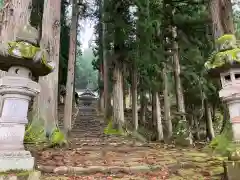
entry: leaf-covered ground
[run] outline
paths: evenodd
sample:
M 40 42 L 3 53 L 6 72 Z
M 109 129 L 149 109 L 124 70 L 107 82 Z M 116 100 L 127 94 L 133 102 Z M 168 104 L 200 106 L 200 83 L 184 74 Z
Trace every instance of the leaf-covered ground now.
M 222 163 L 223 159 L 219 157 L 215 157 L 195 149 L 161 146 L 152 144 L 151 146 L 147 147 L 141 144 L 135 144 L 129 140 L 124 140 L 121 138 L 110 138 L 105 142 L 109 142 L 107 145 L 102 142 L 93 142 L 75 149 L 63 150 L 47 150 L 39 153 L 38 164 L 47 168 L 44 170 L 54 171 L 54 168 L 61 166 L 81 167 L 74 171 L 69 170 L 69 172 L 64 171 L 64 167 L 56 169 L 55 172 L 63 175 L 70 172 L 72 176 L 66 177 L 64 179 L 143 179 L 166 179 L 179 180 L 183 179 L 190 180 L 202 180 L 212 179 L 220 180 L 223 172 Z M 47 174 L 45 180 L 50 180 L 49 174 Z M 75 178 L 73 174 L 79 174 L 75 176 Z M 61 177 L 57 176 L 58 180 Z
M 149 179 L 164 180 L 220 180 L 223 172 L 222 164 L 223 160 L 222 158 L 210 155 L 196 148 L 184 148 L 151 143 L 152 144 L 140 143 L 134 139 L 117 136 L 107 136 L 103 135 L 103 122 L 93 113 L 95 112 L 89 110 L 84 115 L 80 115 L 76 122 L 72 132 L 71 147 L 63 149 L 47 149 L 36 154 L 38 163 L 37 164 L 40 169 L 44 172 L 41 180 L 93 180 L 101 179 L 105 180 L 109 179 L 136 180 L 145 180 Z

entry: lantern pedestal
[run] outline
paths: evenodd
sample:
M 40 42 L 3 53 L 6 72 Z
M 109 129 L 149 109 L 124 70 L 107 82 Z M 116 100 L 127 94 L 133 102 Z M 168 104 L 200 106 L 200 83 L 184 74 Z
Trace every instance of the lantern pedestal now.
M 0 95 L 2 95 L 1 113 L 0 120 L 0 171 L 19 170 L 33 170 L 34 164 L 34 159 L 29 151 L 25 151 L 23 143 L 24 139 L 25 130 L 25 126 L 28 122 L 27 116 L 29 103 L 32 97 L 36 96 L 40 92 L 40 88 L 39 84 L 31 80 L 31 71 L 27 68 L 16 66 L 12 66 L 8 71 L 7 75 L 0 79 Z

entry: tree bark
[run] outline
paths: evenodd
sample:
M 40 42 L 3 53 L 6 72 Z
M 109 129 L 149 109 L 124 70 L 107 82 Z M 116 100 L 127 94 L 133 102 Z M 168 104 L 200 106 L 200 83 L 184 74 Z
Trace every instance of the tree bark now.
M 66 94 L 64 110 L 64 131 L 67 135 L 69 133 L 72 127 L 72 119 L 73 99 L 73 93 L 75 92 L 74 87 L 75 63 L 76 65 L 76 50 L 77 34 L 78 14 L 78 0 L 72 0 L 72 19 L 70 33 L 70 41 L 68 66 L 68 70 L 66 88 Z
M 140 119 L 141 123 L 145 126 L 146 122 L 146 118 L 147 106 L 147 100 L 145 94 L 145 93 L 143 90 L 140 95 L 140 111 L 141 109 L 140 114 Z
M 213 128 L 212 115 L 210 106 L 206 98 L 204 101 L 205 114 L 206 124 L 207 133 L 206 133 L 209 139 L 212 140 L 215 136 L 214 130 Z
M 21 27 L 26 24 L 29 23 L 32 9 L 32 0 L 23 0 L 25 1 L 17 0 L 8 0 L 4 2 L 3 17 L 3 22 L 1 28 L 1 41 L 8 41 L 15 40 L 17 31 L 18 31 L 18 28 Z
M 176 27 L 173 27 L 172 31 L 174 39 L 173 42 L 173 52 L 174 50 L 173 61 L 174 72 L 175 86 L 176 98 L 178 110 L 181 114 L 181 118 L 179 122 L 180 127 L 182 128 L 183 132 L 185 132 L 183 136 L 184 136 L 184 139 L 188 141 L 190 146 L 192 143 L 192 136 L 189 127 L 189 125 L 186 118 L 186 114 L 184 98 L 183 90 L 181 82 L 180 73 L 179 53 L 178 52 L 178 44 L 176 40 L 177 35 L 177 31 Z
M 132 71 L 132 88 L 131 86 L 132 94 L 131 92 L 132 96 L 132 117 L 135 131 L 136 130 L 138 129 L 138 115 L 137 100 L 138 95 L 137 94 L 137 70 L 135 65 L 134 64 Z
M 45 48 L 49 48 L 49 59 L 55 63 L 55 67 L 54 71 L 50 74 L 46 76 L 39 78 L 39 82 L 41 86 L 41 91 L 37 99 L 36 105 L 37 109 L 37 116 L 45 121 L 45 128 L 47 134 L 51 134 L 52 130 L 56 127 L 56 124 L 58 120 L 58 114 L 57 110 L 58 104 L 58 85 L 59 63 L 59 58 L 60 36 L 60 24 L 61 4 L 61 0 L 44 0 L 44 9 L 42 25 L 42 33 L 41 40 L 48 43 L 41 43 L 41 47 Z M 48 44 L 50 47 L 44 47 Z
M 173 45 L 173 52 L 174 50 L 173 60 L 174 72 L 175 86 L 176 98 L 178 110 L 182 115 L 182 119 L 185 120 L 186 120 L 186 117 L 185 112 L 186 114 L 184 99 L 183 91 L 181 82 L 180 73 L 181 73 L 179 59 L 178 47 L 178 43 L 174 40 Z M 176 39 L 177 35 L 176 28 L 173 28 L 173 35 Z
M 159 97 L 159 95 L 157 91 L 154 91 L 153 94 L 152 99 L 153 99 L 152 103 L 153 101 L 153 124 L 156 124 L 157 128 L 158 135 L 157 138 L 159 141 L 163 140 L 163 129 L 161 115 L 161 107 Z
M 197 116 L 192 115 L 194 116 L 191 118 L 193 118 L 194 128 L 194 136 L 196 140 L 200 140 L 200 130 L 198 120 L 196 117 Z
M 116 127 L 121 130 L 125 124 L 124 117 L 123 101 L 123 97 L 122 80 L 123 77 L 122 72 L 118 61 L 117 63 L 116 61 L 115 66 L 113 72 L 114 79 L 113 92 L 113 115 L 114 127 Z
M 165 63 L 164 65 L 162 75 L 163 77 L 164 91 L 163 95 L 164 93 L 164 128 L 163 128 L 165 131 L 164 136 L 165 134 L 164 140 L 165 138 L 165 142 L 169 142 L 172 137 L 173 133 L 172 128 L 171 113 L 170 106 L 169 91 L 168 82 L 168 78 L 167 74 L 168 74 Z
M 102 37 L 101 41 L 102 45 L 103 61 L 103 66 L 104 66 L 103 70 L 104 88 L 104 116 L 105 120 L 109 118 L 110 101 L 109 90 L 109 82 L 108 73 L 109 75 L 108 69 L 107 54 L 106 39 L 106 34 L 105 17 L 105 0 L 102 0 L 102 10 L 101 14 L 102 26 Z
M 123 101 L 124 111 L 126 108 L 126 96 L 127 98 L 126 90 L 126 86 L 125 82 L 126 74 L 127 70 L 126 72 L 126 66 L 124 62 L 123 65 L 123 78 L 122 79 L 123 83 L 122 81 L 123 95 Z
M 234 34 L 233 12 L 232 9 L 232 2 L 229 0 L 211 0 L 209 3 L 209 9 L 212 20 L 212 32 L 215 39 L 216 39 L 225 34 Z
M 103 79 L 102 76 L 102 71 L 101 73 L 102 68 L 100 68 L 99 73 L 98 79 L 99 89 L 99 100 L 98 104 L 99 102 L 98 107 L 99 110 L 102 114 L 104 111 L 104 94 L 102 93 L 104 93 L 101 85 L 100 85 Z M 101 64 L 100 66 L 102 66 Z

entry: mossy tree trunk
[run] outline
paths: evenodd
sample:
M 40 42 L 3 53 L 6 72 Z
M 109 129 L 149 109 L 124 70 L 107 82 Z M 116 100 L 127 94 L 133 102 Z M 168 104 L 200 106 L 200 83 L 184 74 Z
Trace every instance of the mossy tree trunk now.
M 37 98 L 36 105 L 36 112 L 38 118 L 42 118 L 45 122 L 45 128 L 48 135 L 52 134 L 52 130 L 56 127 L 58 119 L 58 114 L 57 110 L 58 104 L 58 85 L 59 63 L 59 59 L 60 37 L 60 24 L 61 4 L 61 0 L 44 0 L 44 8 L 42 26 L 41 47 L 49 49 L 50 62 L 51 61 L 55 62 L 55 67 L 54 71 L 50 74 L 46 76 L 39 78 L 39 82 L 41 86 L 41 92 Z

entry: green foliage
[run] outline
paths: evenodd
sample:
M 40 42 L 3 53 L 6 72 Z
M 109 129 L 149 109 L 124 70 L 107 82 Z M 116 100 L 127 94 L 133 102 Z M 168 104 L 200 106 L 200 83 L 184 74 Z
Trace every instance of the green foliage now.
M 205 63 L 205 67 L 208 69 L 212 69 L 219 68 L 227 64 L 232 64 L 236 62 L 239 63 L 240 61 L 240 48 L 237 47 L 236 38 L 234 35 L 228 34 L 223 35 L 223 36 L 216 40 L 216 43 L 219 48 L 219 52 L 216 52 L 210 56 L 210 59 Z
M 68 13 L 67 9 L 69 4 L 68 4 L 66 0 L 63 0 L 61 4 L 61 24 L 60 41 L 60 51 L 59 68 L 59 73 L 60 75 L 59 84 L 66 84 L 67 78 L 67 69 L 68 63 L 69 49 L 70 35 L 69 37 L 70 32 L 70 28 L 68 23 L 67 25 L 67 13 Z
M 222 155 L 225 156 L 229 154 L 229 150 L 230 152 L 234 147 L 232 140 L 233 137 L 232 132 L 231 125 L 232 124 L 228 123 L 222 134 L 218 135 L 212 140 L 208 146 L 208 148 L 209 148 L 214 152 Z
M 50 145 L 50 147 L 58 146 L 62 146 L 68 143 L 64 135 L 57 127 L 54 129 L 53 129 L 51 134 L 49 138 L 50 139 L 46 138 L 46 133 L 44 125 L 45 120 L 41 119 L 42 118 L 38 119 L 35 115 L 34 117 L 34 113 L 33 112 L 33 116 L 29 123 L 26 126 L 26 128 L 24 138 L 24 143 L 36 144 L 43 143 L 49 143 Z
M 67 142 L 67 141 L 64 134 L 62 134 L 64 133 L 60 131 L 59 128 L 55 128 L 52 133 L 51 138 L 50 136 L 51 145 L 54 146 L 58 146 L 56 145 L 62 146 L 68 143 Z
M 123 135 L 123 132 L 118 129 L 114 129 L 113 126 L 113 122 L 111 117 L 108 121 L 108 124 L 106 128 L 104 128 L 104 134 L 109 135 Z
M 0 8 L 3 8 L 4 4 L 4 0 L 0 0 Z
M 31 123 L 28 123 L 26 126 L 26 128 L 24 138 L 24 143 L 32 143 L 36 144 L 40 143 L 48 141 L 47 140 L 47 139 L 45 135 L 44 124 L 43 125 L 44 120 L 42 119 L 36 119 L 36 117 L 34 117 L 31 121 Z

